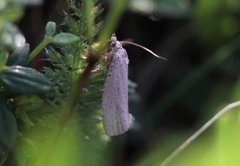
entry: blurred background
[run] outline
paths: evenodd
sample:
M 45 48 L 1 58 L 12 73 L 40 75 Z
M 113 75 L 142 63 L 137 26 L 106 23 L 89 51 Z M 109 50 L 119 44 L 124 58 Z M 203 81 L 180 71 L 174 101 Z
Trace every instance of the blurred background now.
M 130 111 L 136 119 L 131 130 L 123 135 L 112 139 L 109 144 L 114 153 L 111 154 L 113 158 L 112 165 L 117 166 L 142 165 L 156 165 L 172 152 L 175 148 L 187 138 L 219 110 L 229 103 L 239 100 L 239 85 L 240 61 L 239 57 L 240 43 L 239 35 L 240 29 L 240 0 L 131 0 L 119 22 L 116 30 L 116 34 L 119 40 L 129 39 L 150 49 L 159 55 L 167 58 L 168 62 L 157 59 L 141 49 L 131 46 L 126 46 L 130 61 L 129 68 L 129 78 L 132 82 L 134 88 L 136 83 L 136 92 L 130 98 Z M 17 23 L 27 40 L 33 48 L 40 42 L 43 37 L 45 24 L 51 20 L 61 23 L 61 17 L 63 10 L 66 6 L 66 2 L 62 0 L 53 0 L 49 1 L 45 0 L 42 5 L 26 7 L 23 18 Z M 210 128 L 203 137 L 208 140 L 204 142 L 202 147 L 208 147 L 215 143 L 219 135 L 217 126 L 216 128 Z M 231 143 L 231 135 L 225 132 L 239 124 L 232 124 L 224 129 L 223 136 L 228 136 Z M 104 0 L 102 6 L 105 10 L 103 15 L 107 13 L 109 7 L 110 1 Z M 205 154 L 205 149 L 195 153 L 197 157 L 196 162 L 201 158 L 198 154 Z M 233 117 L 239 117 L 238 113 L 230 116 L 230 121 L 240 121 Z M 236 147 L 240 144 L 236 141 L 240 134 L 238 134 L 238 137 L 234 137 L 236 142 L 231 146 Z M 36 62 L 35 67 L 37 68 L 40 62 Z M 231 150 L 237 156 L 240 154 Z M 189 161 L 187 165 L 192 165 Z

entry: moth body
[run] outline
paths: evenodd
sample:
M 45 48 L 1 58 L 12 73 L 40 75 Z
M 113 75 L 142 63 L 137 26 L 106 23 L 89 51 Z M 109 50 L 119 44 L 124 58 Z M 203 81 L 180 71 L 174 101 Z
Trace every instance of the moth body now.
M 112 35 L 111 40 L 111 52 L 108 56 L 108 60 L 109 58 L 107 73 L 105 78 L 103 95 L 102 102 L 102 106 L 103 124 L 105 132 L 108 136 L 114 136 L 122 134 L 126 132 L 130 127 L 132 123 L 133 119 L 131 115 L 128 110 L 128 65 L 129 59 L 126 50 L 122 47 L 122 43 L 125 44 L 130 44 L 140 48 L 146 51 L 156 57 L 163 60 L 167 61 L 167 59 L 158 55 L 149 49 L 145 47 L 135 43 L 127 41 L 121 41 L 123 42 L 117 41 L 116 35 Z
M 131 116 L 128 110 L 128 65 L 129 59 L 126 50 L 122 46 L 121 42 L 119 42 L 115 36 L 112 36 L 111 41 L 111 51 L 109 55 L 109 62 L 106 76 L 105 78 L 103 95 L 102 102 L 102 106 L 103 124 L 105 132 L 108 136 L 114 136 L 122 134 L 126 132 L 130 128 L 131 122 Z

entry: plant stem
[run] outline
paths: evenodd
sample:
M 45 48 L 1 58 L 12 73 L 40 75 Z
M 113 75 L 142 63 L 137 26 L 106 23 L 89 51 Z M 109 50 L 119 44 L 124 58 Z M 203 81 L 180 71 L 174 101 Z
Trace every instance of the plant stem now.
M 31 62 L 39 53 L 40 51 L 41 53 L 41 51 L 45 46 L 51 42 L 51 38 L 47 36 L 45 36 L 44 40 L 32 51 L 28 57 L 27 62 L 27 64 Z
M 101 43 L 106 43 L 106 40 L 109 39 L 112 34 L 112 33 L 115 28 L 117 24 L 117 23 L 126 7 L 127 1 L 128 0 L 122 0 L 120 1 L 112 1 L 113 4 L 112 5 L 105 21 L 105 23 L 100 34 L 98 38 L 98 42 Z M 106 46 L 105 44 L 102 44 L 102 48 L 100 48 L 101 51 L 105 50 Z
M 99 58 L 96 58 L 94 55 L 93 57 L 91 56 L 90 58 L 87 66 L 81 75 L 79 76 L 74 85 L 71 92 L 70 97 L 67 103 L 65 104 L 62 116 L 61 115 L 59 123 L 62 129 L 71 118 L 73 114 L 75 108 L 79 100 L 82 93 L 82 90 L 84 87 L 91 74 L 92 69 L 94 68 L 96 64 L 99 60 Z
M 226 113 L 232 110 L 232 109 L 240 106 L 240 101 L 239 101 L 232 103 L 226 106 L 216 114 L 208 121 L 199 129 L 183 143 L 169 156 L 159 165 L 162 166 L 166 166 L 170 162 L 188 146 L 197 138 L 206 130 L 216 121 L 220 118 Z

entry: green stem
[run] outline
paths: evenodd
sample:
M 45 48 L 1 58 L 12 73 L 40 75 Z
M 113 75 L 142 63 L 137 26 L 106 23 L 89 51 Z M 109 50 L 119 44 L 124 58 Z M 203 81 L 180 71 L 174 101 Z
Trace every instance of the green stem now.
M 97 41 L 100 43 L 101 43 L 99 50 L 100 53 L 105 52 L 105 50 L 107 46 L 106 42 L 111 36 L 119 20 L 122 15 L 122 14 L 126 7 L 126 5 L 128 1 L 126 0 L 123 0 L 119 1 L 112 1 L 112 3 L 113 3 L 105 21 L 104 25 L 100 34 Z
M 66 104 L 63 108 L 64 108 L 62 116 L 60 118 L 60 122 L 59 120 L 60 125 L 63 128 L 66 124 L 71 118 L 75 109 L 76 106 L 80 98 L 82 91 L 82 90 L 84 87 L 91 74 L 92 69 L 93 69 L 99 60 L 92 57 L 90 57 L 89 61 L 87 66 L 81 75 L 80 74 L 74 85 L 72 88 L 71 92 L 70 97 Z
M 31 62 L 42 50 L 45 46 L 51 42 L 51 37 L 45 36 L 44 40 L 34 49 L 28 57 L 27 64 Z
M 240 101 L 238 101 L 233 103 L 232 103 L 226 106 L 216 114 L 208 121 L 199 129 L 192 135 L 183 143 L 171 154 L 159 165 L 161 166 L 165 166 L 169 164 L 169 162 L 170 162 L 185 149 L 195 140 L 215 122 L 221 118 L 224 115 L 228 112 L 232 111 L 235 108 L 240 106 Z

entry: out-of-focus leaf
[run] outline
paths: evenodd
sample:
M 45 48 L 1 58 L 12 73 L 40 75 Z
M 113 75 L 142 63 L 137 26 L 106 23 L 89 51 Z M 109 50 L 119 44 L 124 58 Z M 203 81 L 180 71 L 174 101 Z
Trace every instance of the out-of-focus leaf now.
M 191 1 L 189 0 L 130 0 L 129 2 L 129 6 L 128 6 L 130 10 L 141 13 L 149 15 L 156 14 L 161 14 L 170 16 L 175 17 L 182 17 L 186 16 L 189 12 L 191 8 Z M 113 0 L 104 0 L 107 2 L 111 2 Z
M 79 37 L 73 34 L 69 33 L 58 33 L 60 34 L 56 34 L 53 38 L 53 43 L 58 44 L 69 44 L 78 40 L 79 40 Z
M 240 29 L 240 25 L 239 20 L 237 16 L 237 13 L 233 7 L 230 8 L 230 4 L 228 5 L 229 0 L 222 0 L 224 1 L 220 2 L 217 0 L 210 0 L 212 1 L 204 0 L 201 0 L 197 1 L 196 6 L 194 12 L 194 20 L 199 30 L 200 34 L 200 35 L 205 41 L 213 43 L 219 43 L 223 42 L 228 38 L 230 38 L 240 32 L 239 27 Z M 234 6 L 238 6 L 240 5 L 240 1 L 236 1 Z
M 3 25 L 3 22 L 7 20 L 8 21 L 12 22 L 17 20 L 22 17 L 23 13 L 22 11 L 22 7 L 18 5 L 10 4 L 12 5 L 2 4 L 1 5 L 2 1 L 2 0 L 0 2 L 0 20 L 2 21 L 0 21 Z
M 0 144 L 4 145 L 5 146 L 10 149 L 12 149 L 12 148 L 15 143 L 15 142 L 17 135 L 17 126 L 15 118 L 11 112 L 6 108 L 5 104 L 1 101 L 0 102 Z
M 17 94 L 30 94 L 43 93 L 51 89 L 51 82 L 46 79 L 44 75 L 34 69 L 20 66 L 12 66 L 10 67 L 5 67 L 0 74 L 0 79 L 5 88 L 6 88 L 11 92 Z
M 4 9 L 7 5 L 7 4 L 6 0 L 1 0 L 0 3 L 0 11 Z
M 27 58 L 30 48 L 29 49 L 29 44 L 25 44 L 23 47 L 16 50 L 9 56 L 7 63 L 7 65 L 11 66 L 13 65 L 17 65 L 24 66 L 26 62 Z
M 25 39 L 21 32 L 20 32 L 16 26 L 8 22 L 4 24 L 3 31 L 0 35 L 0 39 L 3 43 L 5 45 L 9 46 L 14 50 L 19 49 L 17 48 L 22 48 L 25 44 Z
M 158 14 L 163 14 L 171 16 L 178 17 L 186 16 L 186 15 L 189 11 L 190 5 L 190 1 L 188 0 L 131 0 L 129 4 L 130 10 L 131 8 L 134 12 L 135 11 L 147 14 L 155 14 L 160 13 Z
M 20 137 L 19 138 L 18 142 L 15 146 L 13 151 L 14 157 L 16 161 L 18 164 L 18 166 L 27 166 L 28 163 L 28 159 L 34 155 L 33 153 L 37 150 L 36 149 L 34 142 L 29 139 L 25 138 L 22 136 Z
M 60 136 L 58 130 L 59 127 L 55 127 L 43 133 L 39 133 L 37 136 L 41 138 L 43 137 L 46 138 L 46 142 L 43 142 L 46 144 L 41 144 L 37 145 L 37 150 L 38 150 L 34 158 L 29 161 L 29 165 L 42 166 L 46 165 L 53 166 L 59 166 L 90 165 L 99 165 L 97 164 L 93 163 L 95 155 L 90 156 L 92 160 L 84 161 L 82 161 L 82 148 L 79 148 L 79 144 L 80 145 L 84 146 L 84 141 L 80 138 L 85 138 L 80 136 L 81 132 L 81 131 L 75 122 L 71 122 L 71 124 L 69 124 L 65 127 L 65 131 L 61 133 L 61 135 Z M 59 135 L 57 138 L 56 140 L 56 134 Z M 94 152 L 90 153 L 94 155 Z M 45 122 L 48 123 L 50 122 Z M 35 152 L 30 152 L 33 153 Z
M 43 0 L 11 0 L 12 2 L 24 5 L 37 5 L 41 4 Z

